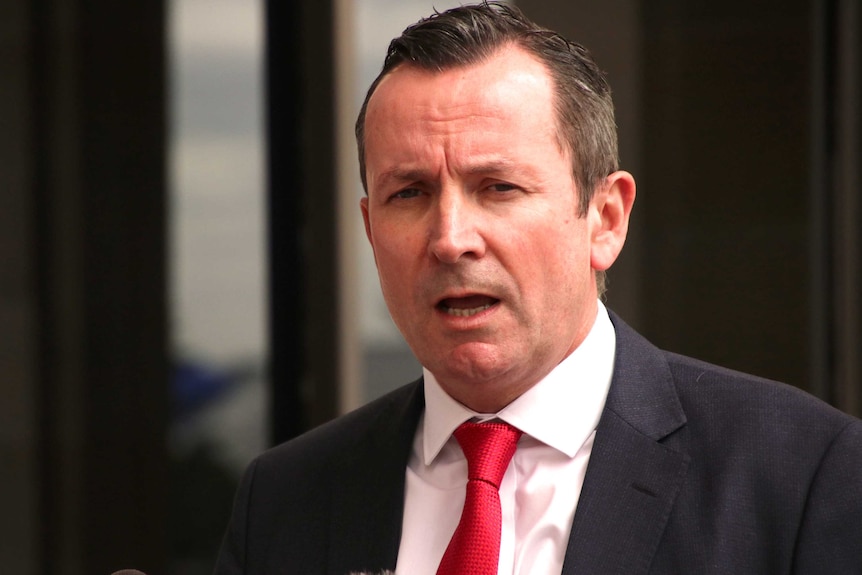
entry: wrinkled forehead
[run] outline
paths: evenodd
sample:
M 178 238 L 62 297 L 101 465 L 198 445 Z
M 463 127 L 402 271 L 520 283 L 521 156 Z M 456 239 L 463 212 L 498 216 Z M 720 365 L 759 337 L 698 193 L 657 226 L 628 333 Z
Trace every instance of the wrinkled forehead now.
M 570 165 L 569 151 L 560 146 L 549 78 L 542 65 L 524 55 L 515 54 L 513 58 L 485 62 L 479 65 L 435 72 L 404 66 L 383 81 L 368 106 L 365 134 L 365 177 L 369 191 L 391 180 L 433 180 L 444 172 L 464 177 L 494 174 L 505 179 L 504 174 L 533 173 L 538 165 L 560 158 Z M 569 178 L 572 170 L 564 170 Z

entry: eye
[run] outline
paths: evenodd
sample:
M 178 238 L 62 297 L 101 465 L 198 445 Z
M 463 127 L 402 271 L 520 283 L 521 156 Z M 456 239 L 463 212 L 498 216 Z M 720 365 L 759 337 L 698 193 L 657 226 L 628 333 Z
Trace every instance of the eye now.
M 502 183 L 496 183 L 489 186 L 488 189 L 495 192 L 501 193 L 510 192 L 515 190 L 518 188 L 514 185 L 510 184 L 501 182 Z
M 393 199 L 409 199 L 417 197 L 421 194 L 421 190 L 414 188 L 407 188 L 393 194 L 391 197 Z

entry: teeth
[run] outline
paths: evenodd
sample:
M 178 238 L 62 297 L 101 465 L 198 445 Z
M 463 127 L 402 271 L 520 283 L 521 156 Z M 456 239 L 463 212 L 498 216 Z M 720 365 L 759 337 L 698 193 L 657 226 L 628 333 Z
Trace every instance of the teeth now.
M 487 304 L 482 306 L 473 308 L 462 309 L 450 308 L 444 308 L 447 314 L 462 317 L 467 317 L 472 316 L 491 307 L 491 304 Z

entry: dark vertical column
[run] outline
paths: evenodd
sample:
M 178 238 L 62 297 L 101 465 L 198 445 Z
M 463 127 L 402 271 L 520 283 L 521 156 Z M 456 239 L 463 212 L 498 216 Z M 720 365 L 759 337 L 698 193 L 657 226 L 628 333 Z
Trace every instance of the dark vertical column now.
M 843 283 L 844 305 L 841 315 L 847 319 L 842 329 L 842 363 L 838 407 L 862 418 L 862 323 L 862 198 L 859 193 L 862 188 L 862 8 L 859 3 L 845 0 L 843 6 L 846 26 L 843 30 L 844 44 L 844 67 L 847 77 L 843 94 L 843 124 L 847 126 L 842 164 L 846 174 L 843 180 L 839 209 L 843 216 L 844 245 L 842 252 L 845 279 Z
M 0 511 L 0 555 L 4 569 L 11 573 L 36 573 L 39 560 L 39 510 L 40 486 L 38 473 L 39 445 L 37 375 L 39 345 L 38 304 L 35 292 L 37 259 L 33 242 L 35 235 L 32 151 L 34 114 L 29 80 L 33 46 L 33 33 L 28 2 L 24 0 L 12 0 L 0 3 Z
M 811 6 L 813 41 L 810 57 L 812 75 L 811 82 L 812 106 L 810 121 L 811 138 L 809 151 L 811 167 L 809 186 L 809 256 L 811 263 L 811 280 L 809 284 L 809 300 L 817 304 L 809 306 L 809 321 L 811 328 L 808 335 L 809 356 L 811 360 L 812 377 L 811 392 L 828 401 L 833 401 L 831 386 L 833 356 L 831 351 L 834 344 L 829 328 L 832 293 L 831 260 L 832 241 L 829 234 L 831 215 L 830 200 L 826 190 L 831 188 L 832 175 L 829 166 L 829 147 L 827 143 L 832 141 L 833 109 L 832 105 L 834 48 L 832 31 L 834 20 L 834 2 L 816 2 Z
M 83 425 L 85 470 L 83 524 L 87 532 L 83 557 L 88 573 L 100 573 L 130 564 L 151 573 L 165 572 L 166 441 L 168 392 L 166 299 L 165 80 L 164 4 L 158 0 L 82 0 L 78 20 L 80 31 L 80 172 L 82 247 L 83 296 L 86 337 L 82 357 L 86 370 Z
M 737 1 L 710 3 L 662 0 L 641 3 L 645 28 L 644 174 L 641 181 L 649 197 L 639 206 L 644 223 L 644 312 L 646 333 L 660 346 L 807 388 L 815 377 L 809 352 L 811 289 L 814 268 L 809 231 L 810 214 L 812 83 L 811 55 L 814 44 L 809 0 L 757 2 Z
M 814 92 L 816 105 L 813 126 L 816 137 L 811 148 L 815 169 L 811 187 L 813 257 L 817 274 L 813 313 L 816 328 L 812 346 L 812 356 L 818 369 L 817 392 L 838 407 L 856 415 L 862 414 L 862 315 L 862 234 L 859 229 L 862 218 L 862 201 L 858 198 L 862 178 L 862 114 L 860 109 L 862 96 L 862 11 L 857 2 L 831 0 L 815 3 L 814 9 L 817 43 L 812 59 L 815 72 Z
M 3 424 L 3 450 L 13 454 L 12 466 L 0 465 L 0 491 L 22 499 L 12 506 L 4 506 L 3 571 L 52 575 L 106 573 L 130 565 L 155 573 L 165 570 L 165 440 L 167 389 L 164 221 L 164 89 L 163 7 L 161 1 L 139 0 L 119 3 L 102 0 L 13 0 L 2 8 L 2 81 L 13 86 L 8 99 L 1 100 L 3 125 L 0 135 L 3 170 L 3 218 L 3 288 L 0 292 L 0 340 L 3 350 Z M 5 357 L 6 341 L 15 342 L 16 355 Z M 24 490 L 16 489 L 21 480 L 28 482 Z
M 267 4 L 267 82 L 269 207 L 272 403 L 273 440 L 279 443 L 335 416 L 337 412 L 338 358 L 337 319 L 336 192 L 333 6 L 331 1 L 306 0 L 293 2 L 270 0 Z

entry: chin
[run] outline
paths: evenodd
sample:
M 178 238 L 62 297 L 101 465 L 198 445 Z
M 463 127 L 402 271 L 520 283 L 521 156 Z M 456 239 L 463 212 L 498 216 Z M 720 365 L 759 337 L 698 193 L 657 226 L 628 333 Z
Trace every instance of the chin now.
M 458 345 L 449 356 L 445 370 L 460 380 L 472 381 L 478 384 L 496 380 L 508 373 L 512 367 L 511 355 L 506 353 L 497 345 L 475 342 Z

